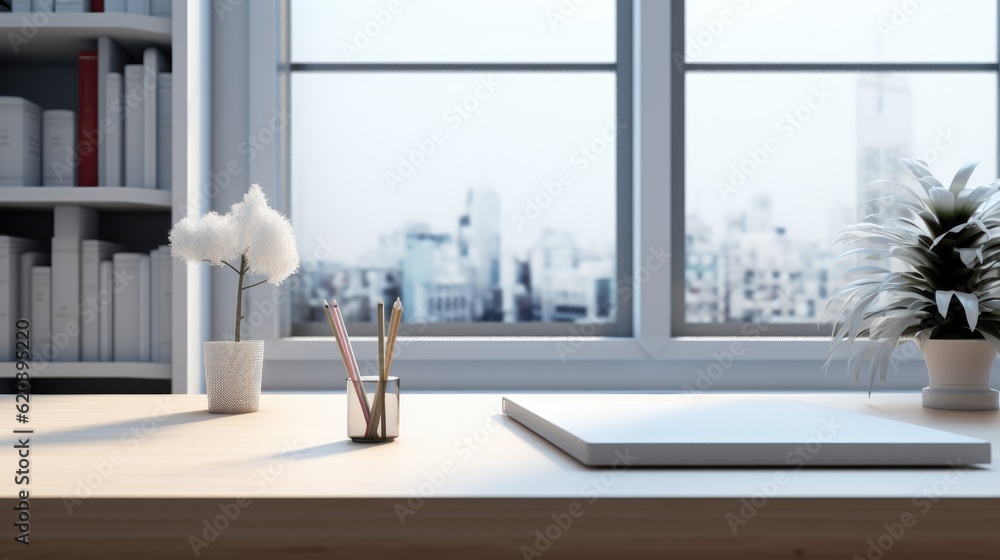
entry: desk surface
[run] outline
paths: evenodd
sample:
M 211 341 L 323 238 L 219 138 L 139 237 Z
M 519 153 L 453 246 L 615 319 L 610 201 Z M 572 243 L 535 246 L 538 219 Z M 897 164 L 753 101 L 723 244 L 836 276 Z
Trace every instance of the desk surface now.
M 30 412 L 31 547 L 3 538 L 0 555 L 19 559 L 115 557 L 154 560 L 192 557 L 315 560 L 332 558 L 394 558 L 448 560 L 507 558 L 664 558 L 743 559 L 879 557 L 890 547 L 894 558 L 994 558 L 1000 546 L 1000 414 L 947 412 L 921 408 L 919 394 L 773 395 L 779 399 L 801 399 L 993 440 L 993 465 L 963 469 L 713 469 L 588 469 L 500 412 L 501 394 L 403 394 L 401 435 L 393 444 L 357 445 L 346 439 L 344 394 L 265 394 L 258 414 L 208 415 L 204 396 L 36 396 Z M 0 484 L 5 526 L 13 519 L 14 476 L 3 476 Z M 8 432 L 5 437 L 11 471 L 17 461 Z M 1 398 L 14 428 L 13 398 Z M 741 399 L 749 395 L 696 396 L 714 400 Z
M 962 469 L 959 476 L 948 475 L 948 469 L 860 469 L 800 468 L 794 464 L 785 469 L 623 469 L 613 473 L 587 468 L 500 412 L 501 393 L 467 393 L 403 394 L 401 405 L 401 437 L 389 444 L 355 444 L 346 438 L 344 394 L 264 394 L 259 413 L 244 415 L 207 414 L 204 395 L 35 396 L 30 413 L 32 497 L 57 498 L 82 494 L 99 498 L 209 498 L 243 495 L 266 498 L 401 498 L 417 494 L 442 498 L 576 498 L 596 490 L 603 497 L 634 498 L 723 498 L 752 496 L 781 477 L 775 494 L 788 498 L 911 498 L 930 491 L 946 497 L 1000 498 L 1000 413 L 947 412 L 921 408 L 919 394 L 875 393 L 870 399 L 862 394 L 773 394 L 767 398 L 799 399 L 991 440 L 993 464 Z M 1 477 L 0 496 L 15 496 L 14 477 Z M 752 398 L 744 393 L 690 397 L 717 400 Z M 13 413 L 12 397 L 2 398 L 3 408 Z M 4 445 L 8 448 L 16 442 L 8 433 Z M 671 395 L 671 399 L 688 399 L 686 395 Z

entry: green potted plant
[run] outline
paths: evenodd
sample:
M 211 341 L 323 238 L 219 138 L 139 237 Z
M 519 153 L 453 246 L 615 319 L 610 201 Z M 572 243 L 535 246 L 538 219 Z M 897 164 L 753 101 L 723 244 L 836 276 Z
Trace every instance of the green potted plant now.
M 894 348 L 913 339 L 923 354 L 931 382 L 922 392 L 925 407 L 964 410 L 997 410 L 999 393 L 990 387 L 990 372 L 1000 346 L 1000 215 L 1000 181 L 972 188 L 966 185 L 979 161 L 971 161 L 960 168 L 948 188 L 934 177 L 924 162 L 905 158 L 901 162 L 913 173 L 917 189 L 899 182 L 880 181 L 889 186 L 889 195 L 878 200 L 880 211 L 844 229 L 836 242 L 848 249 L 841 255 L 860 259 L 858 265 L 848 271 L 852 280 L 839 290 L 823 313 L 838 309 L 833 322 L 833 344 L 825 369 L 842 350 L 866 339 L 863 348 L 853 353 L 847 364 L 858 384 L 863 363 L 870 362 L 868 385 L 869 395 L 876 376 L 885 380 Z
M 234 341 L 204 342 L 206 386 L 209 413 L 242 413 L 258 411 L 262 377 L 264 343 L 260 340 L 241 341 L 244 291 L 266 282 L 278 285 L 298 269 L 299 259 L 292 227 L 285 217 L 269 207 L 265 196 L 259 186 L 254 184 L 241 202 L 232 206 L 231 211 L 224 215 L 211 212 L 201 217 L 181 219 L 168 234 L 173 255 L 191 263 L 207 262 L 213 265 L 229 267 L 237 274 Z

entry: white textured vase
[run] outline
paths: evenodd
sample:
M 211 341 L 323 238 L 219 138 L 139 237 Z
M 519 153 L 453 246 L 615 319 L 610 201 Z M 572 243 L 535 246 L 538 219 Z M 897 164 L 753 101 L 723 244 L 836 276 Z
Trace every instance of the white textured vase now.
M 923 407 L 952 410 L 997 410 L 1000 403 L 1000 393 L 990 387 L 991 370 L 998 353 L 992 344 L 984 340 L 930 339 L 919 345 L 928 368 L 930 385 L 923 389 Z
M 204 354 L 208 408 L 208 412 L 224 414 L 257 412 L 259 406 L 262 378 L 264 342 L 260 340 L 235 342 L 229 341 L 204 342 Z

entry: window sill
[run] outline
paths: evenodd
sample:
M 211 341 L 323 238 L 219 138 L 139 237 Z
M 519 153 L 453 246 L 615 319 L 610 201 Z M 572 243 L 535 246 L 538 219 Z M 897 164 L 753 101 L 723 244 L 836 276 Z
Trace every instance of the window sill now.
M 867 391 L 868 368 L 862 368 L 858 385 L 847 368 L 847 359 L 837 359 L 824 371 L 829 349 L 829 340 L 796 338 L 682 338 L 666 339 L 602 338 L 415 338 L 405 339 L 393 364 L 393 373 L 404 377 L 408 390 L 582 390 L 633 391 L 666 390 L 697 392 L 734 390 Z M 342 389 L 345 371 L 333 338 L 288 338 L 266 343 L 264 370 L 281 374 L 264 374 L 264 389 L 281 391 Z M 927 385 L 927 372 L 920 353 L 912 343 L 898 348 L 886 382 L 878 381 L 875 390 L 918 390 Z M 364 374 L 375 374 L 377 350 L 374 337 L 352 338 L 354 350 Z M 996 381 L 1000 385 L 1000 365 L 998 361 Z
M 395 359 L 406 361 L 509 361 L 518 360 L 563 362 L 582 360 L 648 360 L 654 357 L 653 351 L 645 347 L 638 338 L 581 337 L 402 337 L 397 340 Z M 341 360 L 338 350 L 332 337 L 293 337 L 267 342 L 264 360 L 289 361 Z M 377 351 L 375 337 L 352 337 L 352 346 L 357 356 L 375 356 Z
M 659 339 L 600 337 L 405 337 L 398 340 L 396 358 L 406 361 L 540 361 L 544 362 L 605 361 L 712 361 L 714 355 L 724 356 L 728 354 L 740 360 L 755 361 L 826 361 L 830 347 L 830 339 L 825 337 L 680 337 Z M 332 337 L 291 337 L 267 342 L 265 361 L 291 361 L 339 360 L 340 356 Z M 374 337 L 353 337 L 352 346 L 359 356 L 376 355 L 376 341 Z M 922 358 L 914 345 L 906 344 L 897 350 L 898 362 L 918 361 Z

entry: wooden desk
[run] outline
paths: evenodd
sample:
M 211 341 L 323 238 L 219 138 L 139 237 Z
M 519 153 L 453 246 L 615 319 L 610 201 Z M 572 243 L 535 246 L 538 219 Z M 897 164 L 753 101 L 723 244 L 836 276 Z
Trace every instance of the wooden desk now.
M 1000 414 L 923 410 L 919 394 L 851 394 L 769 395 L 773 398 L 796 398 L 993 440 L 993 465 L 959 469 L 705 469 L 587 469 L 499 412 L 501 394 L 403 394 L 401 438 L 387 445 L 356 445 L 345 438 L 344 394 L 265 394 L 259 413 L 233 416 L 207 414 L 205 396 L 38 396 L 32 399 L 30 452 L 31 546 L 13 542 L 16 457 L 12 397 L 0 397 L 0 408 L 8 414 L 1 487 L 3 536 L 0 557 L 20 558 L 378 558 L 418 559 L 547 558 L 886 558 L 998 558 L 1000 548 Z M 739 399 L 748 395 L 715 395 L 698 398 Z

